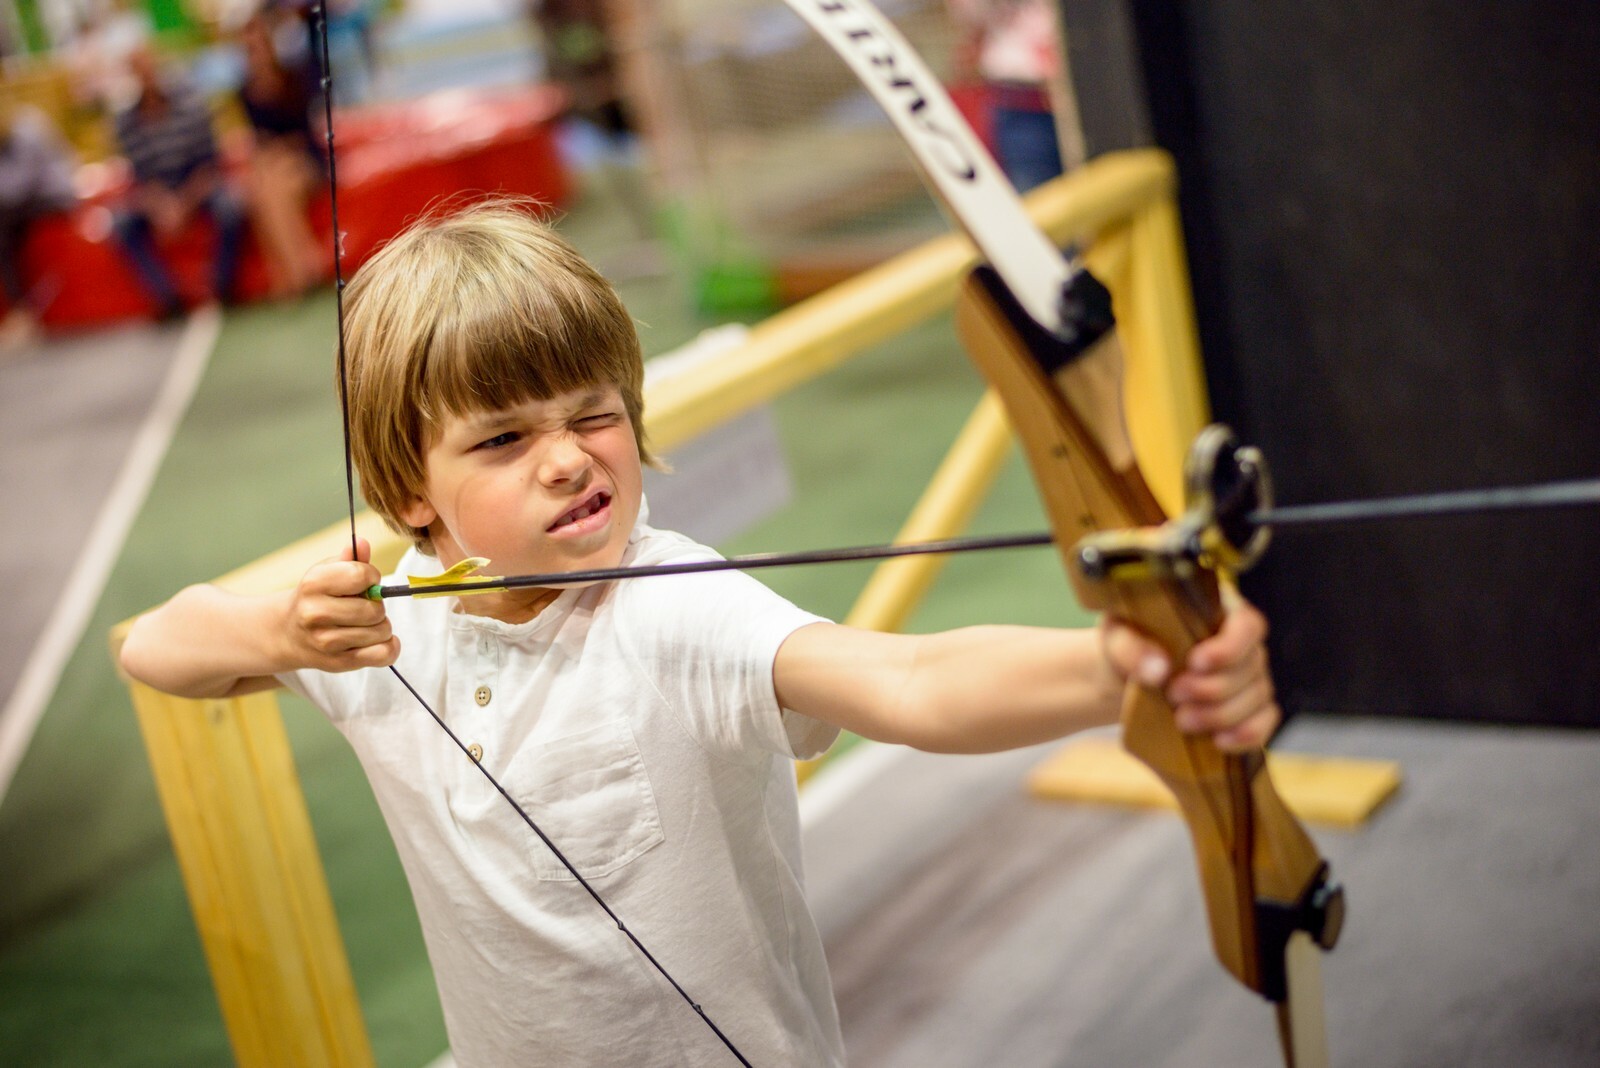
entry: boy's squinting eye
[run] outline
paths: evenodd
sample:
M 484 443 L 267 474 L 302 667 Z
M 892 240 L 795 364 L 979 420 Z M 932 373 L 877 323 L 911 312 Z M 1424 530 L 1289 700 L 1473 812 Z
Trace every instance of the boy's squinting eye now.
M 514 432 L 505 432 L 478 443 L 474 449 L 493 449 L 514 443 L 518 438 L 518 434 Z

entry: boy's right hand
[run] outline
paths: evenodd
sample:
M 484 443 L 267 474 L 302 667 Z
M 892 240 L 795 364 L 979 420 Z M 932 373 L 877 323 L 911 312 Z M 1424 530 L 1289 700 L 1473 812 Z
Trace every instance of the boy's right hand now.
M 310 567 L 292 594 L 286 617 L 292 663 L 333 673 L 369 667 L 385 667 L 395 663 L 400 649 L 398 638 L 394 636 L 382 601 L 367 599 L 363 594 L 383 577 L 370 562 L 371 546 L 365 539 L 358 540 L 356 557 L 348 544 L 337 558 L 323 561 Z

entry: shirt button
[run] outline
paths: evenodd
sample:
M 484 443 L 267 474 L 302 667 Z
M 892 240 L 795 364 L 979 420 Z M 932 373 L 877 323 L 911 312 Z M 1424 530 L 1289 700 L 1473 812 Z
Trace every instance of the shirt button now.
M 481 685 L 475 690 L 474 697 L 476 702 L 480 707 L 487 706 L 490 702 L 492 698 L 492 691 L 487 685 Z
M 475 762 L 481 762 L 483 754 L 482 746 L 476 743 L 472 743 L 467 748 L 468 753 Z

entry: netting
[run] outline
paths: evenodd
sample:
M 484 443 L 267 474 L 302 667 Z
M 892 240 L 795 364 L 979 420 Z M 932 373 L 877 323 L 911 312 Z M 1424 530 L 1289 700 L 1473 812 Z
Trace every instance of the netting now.
M 702 297 L 710 304 L 733 302 L 768 288 L 781 297 L 796 297 L 897 253 L 947 228 L 892 126 L 838 56 L 780 0 L 662 0 L 637 17 L 630 60 L 633 98 L 640 102 L 678 240 L 702 278 Z M 947 69 L 955 33 L 942 0 L 884 0 L 880 5 L 938 74 Z

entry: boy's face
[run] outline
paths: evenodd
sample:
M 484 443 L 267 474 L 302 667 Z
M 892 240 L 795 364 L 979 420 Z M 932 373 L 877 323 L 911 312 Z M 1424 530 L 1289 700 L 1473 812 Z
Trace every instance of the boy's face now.
M 598 385 L 545 400 L 528 400 L 500 410 L 448 417 L 426 452 L 426 494 L 409 505 L 400 517 L 413 527 L 428 527 L 437 556 L 446 568 L 472 555 L 490 559 L 489 573 L 506 575 L 614 567 L 620 563 L 639 510 L 642 493 L 641 465 L 634 431 L 617 388 Z M 496 595 L 463 599 L 468 609 L 497 616 Z

